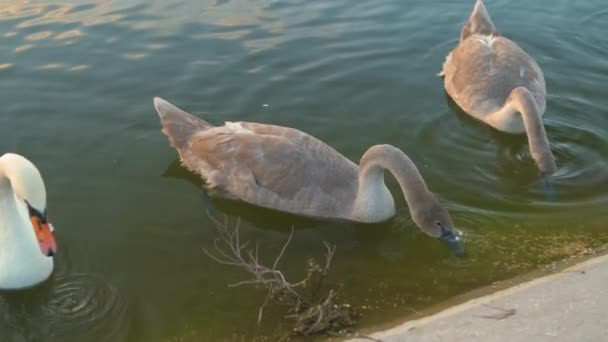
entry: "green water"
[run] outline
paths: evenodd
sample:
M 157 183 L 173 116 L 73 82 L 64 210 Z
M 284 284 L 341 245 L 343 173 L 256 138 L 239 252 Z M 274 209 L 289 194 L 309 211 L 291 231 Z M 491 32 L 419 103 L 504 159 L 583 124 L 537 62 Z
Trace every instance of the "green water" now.
M 229 288 L 225 285 L 244 279 L 241 272 L 214 263 L 201 252 L 217 235 L 206 213 L 243 217 L 242 237 L 259 243 L 266 258 L 277 253 L 294 224 L 296 233 L 281 265 L 291 277 L 303 276 L 307 257 L 320 255 L 324 239 L 338 246 L 328 286 L 341 287 L 340 298 L 363 314 L 359 328 L 399 319 L 454 296 L 608 242 L 608 97 L 605 91 L 608 77 L 608 11 L 603 0 L 487 1 L 487 7 L 498 29 L 533 55 L 545 72 L 548 93 L 545 123 L 559 169 L 555 175 L 556 201 L 547 201 L 523 137 L 501 135 L 465 117 L 447 98 L 437 74 L 446 55 L 458 41 L 461 26 L 475 1 L 226 0 L 4 1 L 0 5 L 0 153 L 11 151 L 26 155 L 38 165 L 47 184 L 50 221 L 54 222 L 59 248 L 54 275 L 45 285 L 25 292 L 0 294 L 0 341 L 203 341 L 248 340 L 255 336 L 281 336 L 289 327 L 280 308 L 269 307 L 260 331 L 254 323 L 266 292 L 252 288 Z M 389 143 L 402 148 L 417 163 L 430 188 L 438 194 L 465 235 L 468 258 L 456 259 L 442 244 L 423 235 L 413 224 L 394 180 L 388 181 L 398 207 L 395 219 L 380 225 L 313 222 L 232 203 L 210 201 L 199 181 L 176 163 L 176 154 L 159 130 L 159 120 L 152 106 L 152 96 L 161 96 L 217 124 L 227 120 L 245 120 L 292 126 L 317 136 L 355 161 L 372 144 Z

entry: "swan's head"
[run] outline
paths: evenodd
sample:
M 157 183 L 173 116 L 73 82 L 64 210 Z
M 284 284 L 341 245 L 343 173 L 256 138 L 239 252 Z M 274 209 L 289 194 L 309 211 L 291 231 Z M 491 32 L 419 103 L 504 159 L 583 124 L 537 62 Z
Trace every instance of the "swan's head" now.
M 452 219 L 447 211 L 431 193 L 415 210 L 412 214 L 414 222 L 420 227 L 423 232 L 430 236 L 445 242 L 455 255 L 460 256 L 465 256 L 464 248 L 460 242 L 462 233 L 455 228 Z
M 26 208 L 34 235 L 39 245 L 43 255 L 51 257 L 55 255 L 57 250 L 56 242 L 53 233 L 53 227 L 48 221 L 46 215 L 46 192 L 44 182 L 37 168 L 26 158 L 16 154 L 8 153 L 0 157 L 0 165 L 4 171 L 6 178 L 10 181 L 12 190 L 17 200 L 22 206 Z

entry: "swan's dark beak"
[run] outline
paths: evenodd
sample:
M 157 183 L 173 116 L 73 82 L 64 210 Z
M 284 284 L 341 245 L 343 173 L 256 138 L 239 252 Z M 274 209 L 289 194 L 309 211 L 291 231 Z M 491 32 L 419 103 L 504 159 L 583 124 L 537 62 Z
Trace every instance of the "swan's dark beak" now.
M 447 244 L 447 245 L 454 254 L 459 257 L 464 257 L 466 254 L 463 246 L 462 245 L 460 241 L 461 240 L 459 236 L 457 236 L 454 232 L 450 231 L 445 231 L 439 239 L 445 243 Z

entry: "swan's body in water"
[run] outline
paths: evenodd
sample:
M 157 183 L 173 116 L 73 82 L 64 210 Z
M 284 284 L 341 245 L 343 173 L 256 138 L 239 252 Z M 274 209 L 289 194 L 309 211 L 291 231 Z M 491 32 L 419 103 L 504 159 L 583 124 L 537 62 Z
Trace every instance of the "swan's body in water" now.
M 206 182 L 211 195 L 240 200 L 258 206 L 299 215 L 323 219 L 338 219 L 368 223 L 385 221 L 395 215 L 394 200 L 384 182 L 384 171 L 388 170 L 398 181 L 406 199 L 414 222 L 429 236 L 442 239 L 458 254 L 464 253 L 458 243 L 459 239 L 449 214 L 429 190 L 414 164 L 401 150 L 389 145 L 377 145 L 368 149 L 361 159 L 359 167 L 325 143 L 303 132 L 292 128 L 248 122 L 227 122 L 222 126 L 213 126 L 159 98 L 154 98 L 154 105 L 160 117 L 164 133 L 168 136 L 171 145 L 177 149 L 183 163 L 188 169 L 201 175 Z
M 46 219 L 46 192 L 43 180 L 37 168 L 27 159 L 17 154 L 7 153 L 0 157 L 0 289 L 19 289 L 31 287 L 46 280 L 53 271 L 53 256 L 56 252 L 56 245 L 51 226 Z
M 462 29 L 459 44 L 447 57 L 440 75 L 444 77 L 444 85 L 449 96 L 466 112 L 472 116 L 501 131 L 512 133 L 527 133 L 531 154 L 542 174 L 552 174 L 556 167 L 541 117 L 546 109 L 546 91 L 543 73 L 537 63 L 514 42 L 499 35 L 481 0 L 477 0 L 471 16 Z

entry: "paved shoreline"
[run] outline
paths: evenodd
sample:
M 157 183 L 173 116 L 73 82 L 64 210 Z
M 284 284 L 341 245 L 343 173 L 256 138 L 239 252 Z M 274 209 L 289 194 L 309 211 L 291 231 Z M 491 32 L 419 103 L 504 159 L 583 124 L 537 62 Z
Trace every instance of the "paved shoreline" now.
M 435 342 L 446 341 L 451 342 L 488 341 L 492 342 L 569 341 L 603 342 L 608 340 L 608 254 L 587 260 L 556 273 L 526 282 L 504 290 L 451 307 L 433 315 L 416 320 L 406 322 L 396 327 L 367 336 L 385 342 Z M 370 338 L 356 338 L 348 341 L 369 342 Z

